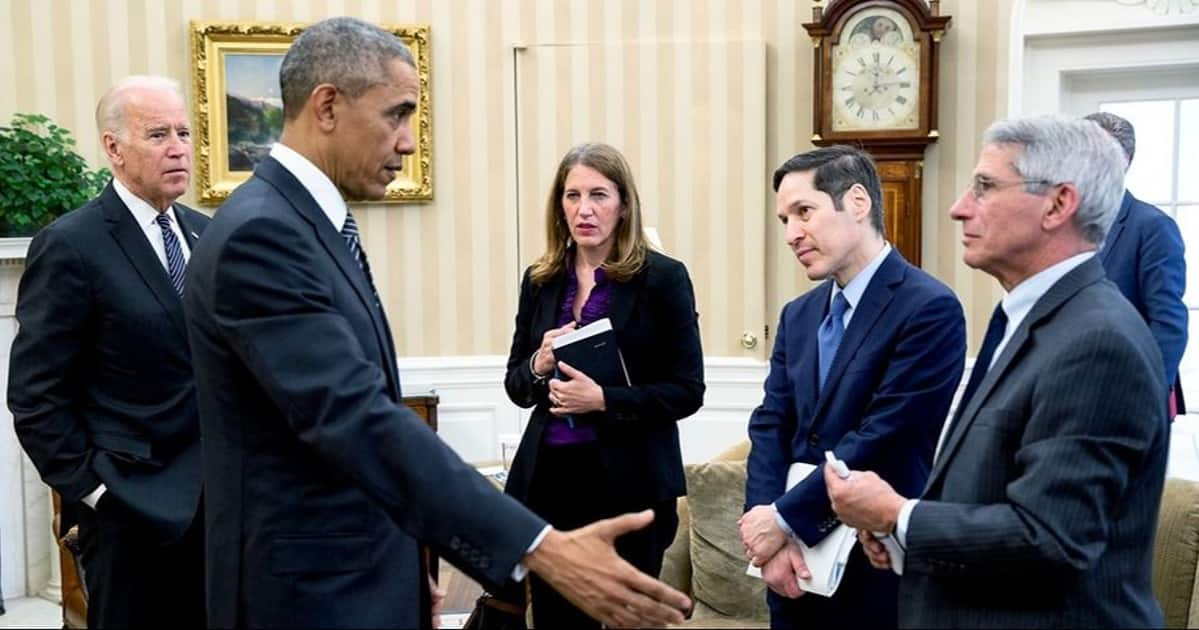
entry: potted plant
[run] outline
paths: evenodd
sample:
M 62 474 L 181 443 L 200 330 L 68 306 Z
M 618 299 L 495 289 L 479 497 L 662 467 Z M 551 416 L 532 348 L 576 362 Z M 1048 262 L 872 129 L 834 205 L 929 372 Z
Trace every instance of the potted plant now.
M 0 236 L 27 238 L 59 216 L 82 205 L 98 194 L 111 175 L 107 168 L 89 170 L 86 160 L 75 151 L 75 142 L 69 131 L 54 124 L 48 117 L 38 114 L 15 114 L 10 126 L 0 126 Z

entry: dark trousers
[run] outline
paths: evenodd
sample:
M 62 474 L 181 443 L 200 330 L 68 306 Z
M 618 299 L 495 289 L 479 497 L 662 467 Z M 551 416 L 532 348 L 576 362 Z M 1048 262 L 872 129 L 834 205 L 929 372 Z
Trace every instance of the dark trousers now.
M 767 600 L 770 610 L 771 628 L 778 630 L 802 628 L 897 628 L 898 576 L 889 570 L 883 571 L 872 567 L 859 546 L 855 545 L 848 560 L 843 579 L 833 597 L 829 598 L 807 593 L 794 601 L 767 590 Z
M 152 542 L 161 537 L 146 526 L 139 517 L 108 491 L 101 498 L 95 511 L 80 505 L 79 514 L 81 559 L 88 596 L 88 628 L 125 627 L 205 627 L 203 514 L 197 514 L 187 532 L 178 540 L 165 544 Z
M 640 570 L 656 578 L 660 571 L 665 550 L 673 540 L 678 524 L 675 498 L 655 504 L 631 505 L 627 499 L 628 489 L 611 487 L 607 481 L 598 446 L 593 444 L 540 448 L 530 488 L 528 504 L 531 509 L 559 530 L 569 530 L 627 512 L 653 508 L 655 513 L 655 520 L 644 529 L 624 535 L 615 542 L 619 555 Z M 600 624 L 573 605 L 537 576 L 531 575 L 530 580 L 534 626 L 538 628 L 599 628 Z

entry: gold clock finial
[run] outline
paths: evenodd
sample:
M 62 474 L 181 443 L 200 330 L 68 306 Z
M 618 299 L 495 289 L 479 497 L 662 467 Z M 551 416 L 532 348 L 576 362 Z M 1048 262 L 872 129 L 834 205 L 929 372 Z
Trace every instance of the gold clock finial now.
M 821 4 L 822 0 L 813 0 L 812 9 L 812 22 L 820 22 L 822 19 L 822 9 Z

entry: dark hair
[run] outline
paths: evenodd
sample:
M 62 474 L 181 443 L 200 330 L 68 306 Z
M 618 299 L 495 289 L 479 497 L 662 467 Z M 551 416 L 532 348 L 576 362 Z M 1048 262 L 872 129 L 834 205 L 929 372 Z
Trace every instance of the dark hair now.
M 282 62 L 279 76 L 284 115 L 285 120 L 294 120 L 316 87 L 323 84 L 331 84 L 351 99 L 357 98 L 372 87 L 386 82 L 389 75 L 389 65 L 392 60 L 398 59 L 415 68 L 415 61 L 410 50 L 397 36 L 365 21 L 348 17 L 336 17 L 321 21 L 304 29 L 290 47 Z
M 789 159 L 776 169 L 773 175 L 773 188 L 777 192 L 784 177 L 790 173 L 813 171 L 813 188 L 829 195 L 836 211 L 843 211 L 842 196 L 855 184 L 863 185 L 871 201 L 871 224 L 879 234 L 885 236 L 881 186 L 876 167 L 870 155 L 861 149 L 845 145 L 833 145 L 798 154 Z
M 1135 151 L 1136 144 L 1134 127 L 1131 122 L 1124 118 L 1109 112 L 1096 112 L 1083 117 L 1087 120 L 1095 122 L 1117 141 L 1123 150 L 1129 164 L 1131 164 Z

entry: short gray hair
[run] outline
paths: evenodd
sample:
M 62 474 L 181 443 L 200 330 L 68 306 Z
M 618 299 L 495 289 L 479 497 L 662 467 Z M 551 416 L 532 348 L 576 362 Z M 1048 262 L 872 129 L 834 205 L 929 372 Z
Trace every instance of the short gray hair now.
M 1128 163 L 1131 164 L 1135 151 L 1136 144 L 1135 129 L 1131 122 L 1124 118 L 1109 112 L 1096 112 L 1085 116 L 1085 119 L 1096 123 L 1108 133 L 1119 143 L 1127 158 Z
M 321 84 L 331 84 L 350 98 L 357 98 L 372 87 L 387 82 L 390 61 L 398 59 L 415 68 L 415 61 L 410 50 L 397 36 L 362 20 L 348 17 L 336 17 L 321 21 L 305 29 L 293 43 L 282 62 L 279 77 L 285 120 L 294 120 L 311 94 Z
M 97 129 L 100 134 L 110 132 L 122 139 L 127 137 L 125 114 L 126 106 L 130 92 L 136 90 L 148 90 L 174 93 L 182 102 L 183 94 L 178 82 L 167 77 L 147 75 L 133 75 L 120 80 L 102 96 L 96 107 L 95 116 Z
M 1035 182 L 1072 183 L 1078 191 L 1079 205 L 1074 221 L 1085 239 L 1096 244 L 1102 242 L 1115 217 L 1123 195 L 1125 163 L 1123 152 L 1114 139 L 1091 121 L 1053 115 L 1011 119 L 995 122 L 984 132 L 984 144 L 1005 144 L 1019 146 L 1022 150 L 1011 166 L 1024 180 L 1035 180 L 1025 184 L 1025 191 L 1036 193 L 1048 185 Z

